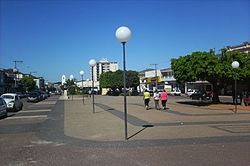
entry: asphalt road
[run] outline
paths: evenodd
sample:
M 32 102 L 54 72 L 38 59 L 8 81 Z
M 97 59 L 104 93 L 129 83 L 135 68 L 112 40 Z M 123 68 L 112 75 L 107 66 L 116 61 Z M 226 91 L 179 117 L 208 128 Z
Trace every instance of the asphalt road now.
M 98 143 L 69 137 L 64 134 L 64 114 L 61 110 L 65 107 L 63 101 L 59 101 L 57 96 L 53 96 L 46 100 L 38 103 L 25 103 L 24 109 L 19 112 L 9 114 L 8 118 L 0 120 L 0 166 L 33 165 L 84 165 L 88 166 L 94 165 L 121 166 L 125 165 L 138 166 L 164 166 L 168 165 L 173 166 L 201 166 L 199 165 L 208 166 L 220 166 L 224 165 L 231 166 L 250 166 L 250 141 L 249 137 L 213 138 L 199 138 L 171 140 L 164 140 L 155 142 L 155 140 L 149 141 L 130 141 L 104 142 Z

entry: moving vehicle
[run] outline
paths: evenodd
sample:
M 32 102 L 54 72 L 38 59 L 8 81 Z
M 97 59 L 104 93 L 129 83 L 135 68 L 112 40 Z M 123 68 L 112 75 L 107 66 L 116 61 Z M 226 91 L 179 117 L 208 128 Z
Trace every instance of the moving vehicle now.
M 7 111 L 17 111 L 22 110 L 23 106 L 23 104 L 21 100 L 20 99 L 19 95 L 18 95 L 14 93 L 6 93 L 0 96 L 5 100 L 5 101 L 7 105 Z
M 1 96 L 0 98 L 0 117 L 7 117 L 7 106 L 5 101 Z

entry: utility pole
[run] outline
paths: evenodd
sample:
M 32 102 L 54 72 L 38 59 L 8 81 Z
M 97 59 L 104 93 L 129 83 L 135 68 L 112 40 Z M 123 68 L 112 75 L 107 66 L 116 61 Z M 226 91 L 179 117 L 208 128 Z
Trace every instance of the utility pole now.
M 149 65 L 154 65 L 155 67 L 155 79 L 156 89 L 157 91 L 158 87 L 157 81 L 158 83 L 157 76 L 157 64 L 151 64 Z
M 33 73 L 38 73 L 35 71 L 31 72 L 30 73 L 29 75 L 31 78 L 32 74 Z
M 15 89 L 17 84 L 17 79 L 20 79 L 18 78 L 16 77 L 16 73 L 18 73 L 18 77 L 19 77 L 19 75 L 17 67 L 17 63 L 23 63 L 23 61 L 17 60 L 12 61 L 15 63 L 15 67 L 13 71 L 14 71 L 15 76 L 14 81 L 15 79 Z
M 23 61 L 17 60 L 16 60 L 12 62 L 16 63 L 15 64 L 15 68 L 17 68 L 17 63 L 23 63 Z

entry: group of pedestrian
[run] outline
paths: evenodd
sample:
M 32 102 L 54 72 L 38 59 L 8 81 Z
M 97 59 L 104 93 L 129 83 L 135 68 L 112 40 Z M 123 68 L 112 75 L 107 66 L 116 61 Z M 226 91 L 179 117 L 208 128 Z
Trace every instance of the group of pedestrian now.
M 165 110 L 167 109 L 166 104 L 168 99 L 168 95 L 166 91 L 164 90 L 160 93 L 156 90 L 155 89 L 153 96 L 154 101 L 155 105 L 155 109 L 159 110 L 161 109 L 160 105 L 160 101 L 161 101 L 162 109 Z M 150 98 L 150 94 L 147 89 L 146 89 L 143 94 L 144 103 L 147 110 L 151 107 L 149 107 Z

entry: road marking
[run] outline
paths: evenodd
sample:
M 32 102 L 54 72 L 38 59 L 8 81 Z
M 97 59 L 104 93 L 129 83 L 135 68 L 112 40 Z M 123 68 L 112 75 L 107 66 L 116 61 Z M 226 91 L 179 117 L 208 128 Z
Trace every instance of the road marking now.
M 24 111 L 26 110 L 20 111 L 17 113 L 25 113 L 38 112 L 50 112 L 52 110 L 50 109 L 46 109 L 42 110 L 28 110 Z
M 52 104 L 50 105 L 56 104 L 57 101 L 44 101 L 40 102 L 34 104 L 36 105 L 49 105 Z
M 26 119 L 39 118 L 47 118 L 47 115 L 39 115 L 35 116 L 17 116 L 9 117 L 6 119 Z

